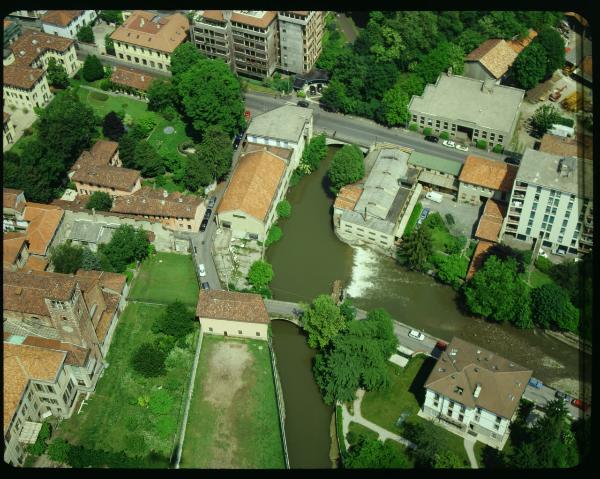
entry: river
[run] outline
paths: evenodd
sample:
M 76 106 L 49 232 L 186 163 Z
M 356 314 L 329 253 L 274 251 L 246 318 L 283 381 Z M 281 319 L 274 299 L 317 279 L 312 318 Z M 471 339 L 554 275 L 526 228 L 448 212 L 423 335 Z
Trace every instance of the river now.
M 457 306 L 457 296 L 453 289 L 423 274 L 413 272 L 397 265 L 393 259 L 362 248 L 353 248 L 338 240 L 333 231 L 331 212 L 334 199 L 327 191 L 326 173 L 336 148 L 330 146 L 330 151 L 318 170 L 305 178 L 288 192 L 287 198 L 292 205 L 292 217 L 280 222 L 284 237 L 268 249 L 267 260 L 273 265 L 274 277 L 271 286 L 275 299 L 310 302 L 318 294 L 330 292 L 333 280 L 340 279 L 345 283 L 349 295 L 357 307 L 367 310 L 381 307 L 387 310 L 393 318 L 447 340 L 457 336 L 491 350 L 533 370 L 534 376 L 555 387 L 576 393 L 580 379 L 580 352 L 537 330 L 519 330 L 508 324 L 500 325 L 464 314 Z M 298 427 L 290 428 L 286 439 L 303 449 L 317 449 L 317 438 Z M 299 414 L 298 421 L 304 421 L 307 409 L 290 407 L 284 386 L 288 423 L 293 415 Z M 290 445 L 290 455 L 310 455 L 307 450 L 293 451 Z M 323 435 L 328 437 L 329 418 L 324 418 Z M 591 374 L 586 374 L 586 382 L 591 382 Z M 286 375 L 282 370 L 281 374 L 283 382 Z M 327 454 L 325 449 L 317 454 Z

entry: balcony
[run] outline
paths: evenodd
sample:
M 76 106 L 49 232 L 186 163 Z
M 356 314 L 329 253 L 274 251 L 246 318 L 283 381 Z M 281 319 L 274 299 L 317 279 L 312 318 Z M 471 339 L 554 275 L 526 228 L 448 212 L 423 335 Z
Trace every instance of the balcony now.
M 520 217 L 520 215 L 522 211 L 522 207 L 511 207 L 509 210 L 509 215 L 512 214 Z

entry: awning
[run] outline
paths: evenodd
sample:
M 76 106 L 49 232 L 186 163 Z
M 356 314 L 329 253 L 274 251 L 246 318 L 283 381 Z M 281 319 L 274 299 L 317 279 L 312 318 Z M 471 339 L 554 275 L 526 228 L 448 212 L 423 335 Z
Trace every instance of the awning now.
M 41 429 L 42 423 L 26 421 L 20 435 L 19 440 L 20 443 L 34 444 L 36 441 L 39 433 Z
M 458 190 L 458 181 L 456 178 L 452 178 L 442 175 L 437 174 L 427 171 L 421 171 L 418 181 L 425 184 L 432 185 L 452 190 Z

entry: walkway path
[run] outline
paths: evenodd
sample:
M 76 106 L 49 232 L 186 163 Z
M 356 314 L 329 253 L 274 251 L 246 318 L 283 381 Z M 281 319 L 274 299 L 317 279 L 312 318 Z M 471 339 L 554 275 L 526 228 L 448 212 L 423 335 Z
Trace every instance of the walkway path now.
M 473 469 L 477 469 L 479 468 L 476 457 L 474 451 L 474 449 L 475 441 L 471 439 L 465 437 L 464 440 L 464 447 L 471 465 L 472 470 Z
M 343 416 L 343 426 L 344 442 L 347 450 L 349 448 L 349 444 L 346 438 L 349 428 L 350 422 L 356 422 L 378 433 L 380 440 L 384 441 L 390 439 L 400 443 L 407 447 L 416 448 L 415 444 L 402 437 L 387 430 L 379 426 L 364 418 L 361 413 L 361 403 L 365 393 L 365 390 L 359 389 L 357 393 L 357 397 L 354 402 L 353 405 L 354 414 L 352 416 L 344 403 L 342 406 Z

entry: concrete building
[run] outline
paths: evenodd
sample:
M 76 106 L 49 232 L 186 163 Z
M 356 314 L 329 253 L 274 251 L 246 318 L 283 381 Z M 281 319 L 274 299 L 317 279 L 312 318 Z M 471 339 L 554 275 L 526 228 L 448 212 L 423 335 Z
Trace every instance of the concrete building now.
M 11 119 L 11 115 L 6 112 L 3 112 L 3 149 L 6 150 L 9 146 L 13 144 L 15 140 L 15 131 L 13 123 Z
M 379 146 L 373 146 L 365 159 L 365 173 L 366 179 L 356 184 L 342 188 L 334 204 L 333 221 L 335 232 L 341 240 L 351 244 L 366 245 L 389 254 L 394 254 L 397 241 L 401 238 L 410 215 L 419 197 L 422 187 L 417 181 L 418 172 L 413 168 L 408 166 L 409 151 L 397 146 L 391 145 Z
M 509 144 L 516 128 L 519 110 L 525 91 L 516 88 L 496 85 L 493 80 L 481 81 L 466 77 L 443 73 L 438 79 L 435 85 L 428 84 L 421 96 L 413 95 L 408 106 L 412 122 L 417 124 L 422 129 L 428 127 L 437 135 L 444 131 L 448 132 L 452 139 L 470 141 L 485 140 L 490 147 L 500 145 L 504 148 Z
M 507 201 L 517 173 L 518 167 L 506 163 L 469 155 L 465 161 L 460 174 L 459 179 L 458 201 L 464 203 L 469 203 L 475 205 L 490 198 L 500 201 Z
M 95 10 L 50 10 L 41 16 L 42 30 L 46 33 L 66 38 L 75 39 L 78 33 L 84 26 L 92 24 L 98 16 Z
M 10 16 L 14 16 L 19 17 L 30 19 L 38 19 L 42 17 L 47 11 L 48 10 L 17 10 L 10 13 Z
M 241 74 L 262 79 L 271 76 L 274 72 L 278 65 L 279 36 L 276 11 L 230 10 L 200 10 L 195 15 L 191 38 L 202 53 L 210 58 L 219 58 L 229 65 L 232 71 Z
M 196 312 L 196 316 L 199 320 L 202 333 L 251 339 L 268 340 L 268 328 L 270 324 L 270 319 L 262 297 L 257 294 L 244 293 L 225 291 L 216 291 L 200 290 Z
M 325 27 L 323 11 L 278 11 L 278 16 L 280 48 L 280 68 L 290 73 L 301 74 L 311 72 L 322 50 L 322 39 Z
M 167 16 L 162 16 L 147 11 L 135 10 L 111 35 L 114 45 L 116 57 L 134 66 L 141 65 L 164 72 L 169 71 L 171 52 L 188 38 L 189 22 L 186 16 L 179 13 Z
M 532 372 L 496 354 L 456 337 L 454 337 L 440 356 L 425 383 L 425 400 L 420 415 L 426 418 L 443 423 L 447 429 L 460 435 L 468 434 L 480 441 L 498 449 L 502 449 L 510 433 L 509 425 L 516 415 L 519 403 Z
M 534 150 L 528 148 L 523 155 L 510 197 L 509 210 L 502 227 L 501 238 L 506 234 L 525 241 L 541 240 L 541 246 L 563 253 L 577 254 L 590 252 L 593 245 L 593 176 L 592 161 L 573 157 L 564 157 Z
M 478 47 L 467 55 L 464 65 L 464 76 L 479 80 L 492 80 L 498 83 L 503 79 L 517 57 L 518 53 L 514 50 L 508 42 L 502 39 L 491 39 L 485 41 Z

